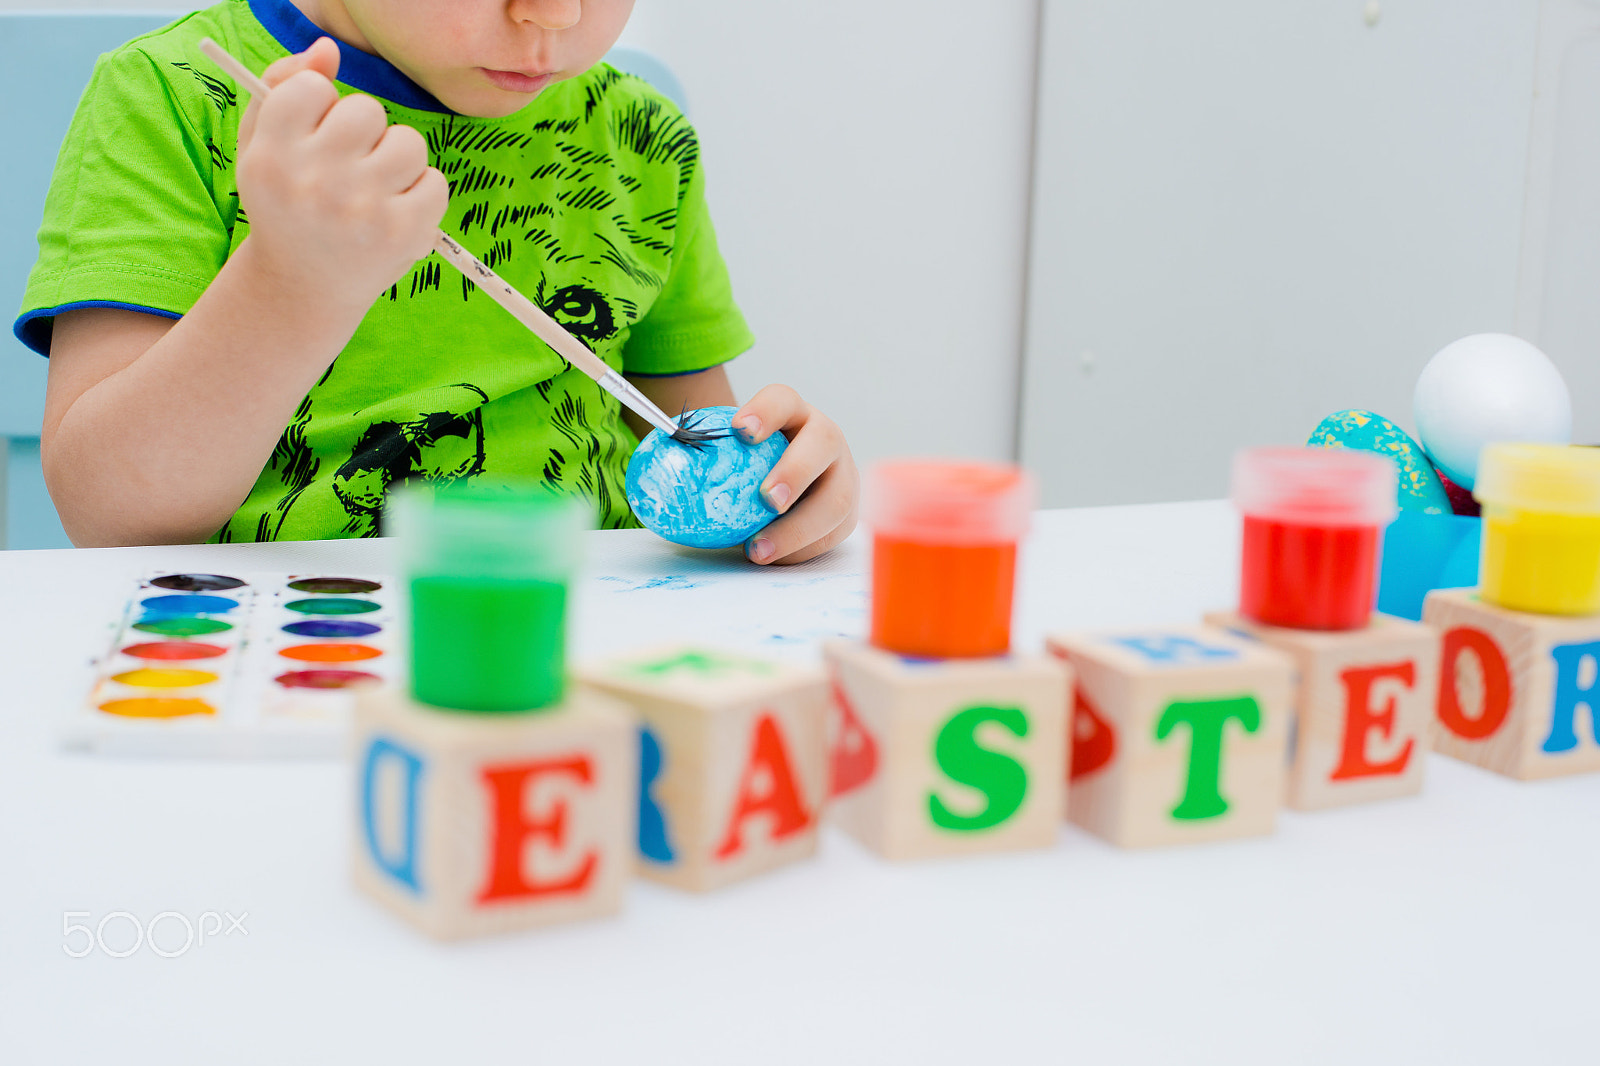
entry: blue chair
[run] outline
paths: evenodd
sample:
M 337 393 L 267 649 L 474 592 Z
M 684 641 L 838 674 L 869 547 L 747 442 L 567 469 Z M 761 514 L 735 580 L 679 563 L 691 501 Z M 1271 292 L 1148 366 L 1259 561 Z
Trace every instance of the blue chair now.
M 46 490 L 38 457 L 47 363 L 11 336 L 9 325 L 21 303 L 27 275 L 37 256 L 36 234 L 59 145 L 97 57 L 130 39 L 174 21 L 176 14 L 80 12 L 60 13 L 0 13 L 0 143 L 7 147 L 0 157 L 0 275 L 0 313 L 7 327 L 0 342 L 0 548 L 70 547 Z M 681 107 L 686 107 L 682 85 L 660 61 L 646 52 L 618 47 L 606 57 L 614 66 L 648 80 Z

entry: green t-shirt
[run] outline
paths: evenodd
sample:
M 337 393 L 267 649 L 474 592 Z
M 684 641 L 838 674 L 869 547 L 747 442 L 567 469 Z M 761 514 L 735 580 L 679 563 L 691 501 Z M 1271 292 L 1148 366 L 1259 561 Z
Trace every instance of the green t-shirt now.
M 392 120 L 418 128 L 451 189 L 444 229 L 618 369 L 631 374 L 684 374 L 722 363 L 748 348 L 753 339 L 736 305 L 706 208 L 696 133 L 675 106 L 643 81 L 605 65 L 550 87 L 519 113 L 496 120 L 454 115 L 386 61 L 341 44 L 340 93 L 364 91 L 381 100 Z M 436 256 L 430 256 L 374 303 L 347 347 L 300 404 L 249 496 L 214 539 L 224 541 L 374 536 L 386 491 L 401 480 L 541 480 L 555 492 L 583 495 L 595 504 L 602 527 L 636 525 L 622 492 L 626 462 L 636 442 L 609 396 Z M 322 35 L 288 0 L 226 0 L 101 57 L 65 140 L 51 186 L 16 335 L 47 355 L 53 314 L 78 306 L 122 306 L 175 318 L 188 311 L 249 231 L 236 184 L 237 129 L 246 96 L 197 49 L 208 35 L 255 71 Z

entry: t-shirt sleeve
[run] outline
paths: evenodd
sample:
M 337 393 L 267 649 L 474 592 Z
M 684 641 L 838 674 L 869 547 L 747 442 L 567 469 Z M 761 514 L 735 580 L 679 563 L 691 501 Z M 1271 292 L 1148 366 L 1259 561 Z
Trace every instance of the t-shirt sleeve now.
M 220 270 L 230 251 L 231 233 L 217 206 L 212 187 L 214 141 L 196 129 L 196 122 L 151 56 L 135 48 L 124 48 L 99 60 L 61 147 L 46 201 L 39 236 L 39 257 L 30 274 L 15 332 L 20 341 L 48 356 L 53 317 L 62 311 L 85 306 L 121 306 L 175 318 L 187 312 Z
M 717 244 L 714 228 L 705 202 L 703 172 L 697 161 L 679 205 L 671 265 L 664 287 L 644 316 L 632 326 L 623 354 L 625 372 L 646 375 L 669 375 L 691 373 L 725 363 L 750 348 L 755 339 L 733 298 L 731 280 Z

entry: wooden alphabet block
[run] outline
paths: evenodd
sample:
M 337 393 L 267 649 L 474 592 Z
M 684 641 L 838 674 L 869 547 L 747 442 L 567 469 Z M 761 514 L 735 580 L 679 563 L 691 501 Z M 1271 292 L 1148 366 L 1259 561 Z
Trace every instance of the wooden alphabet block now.
M 813 855 L 820 818 L 826 799 L 826 679 L 821 670 L 687 645 L 633 654 L 586 668 L 581 674 L 590 685 L 625 701 L 642 721 L 638 834 L 639 872 L 648 878 L 686 889 L 707 890 Z
M 1313 810 L 1415 794 L 1421 791 L 1438 688 L 1439 634 L 1433 627 L 1376 614 L 1368 625 L 1358 630 L 1318 631 L 1267 626 L 1247 620 L 1232 611 L 1207 614 L 1206 622 L 1264 643 L 1292 657 L 1297 671 L 1287 802 L 1292 809 Z
M 1071 673 L 1064 665 L 1039 656 L 937 661 L 907 659 L 863 644 L 834 642 L 824 648 L 832 675 L 835 713 L 831 776 L 833 820 L 863 843 L 890 860 L 1050 846 L 1057 839 L 1063 792 L 1066 745 L 1065 720 Z
M 1261 644 L 1209 627 L 1174 627 L 1137 631 L 1063 634 L 1047 639 L 1050 652 L 1071 662 L 1077 681 L 1068 809 L 1070 820 L 1121 846 L 1132 847 L 1208 841 L 1271 833 L 1282 798 L 1293 668 L 1288 657 Z
M 354 731 L 357 795 L 354 873 L 358 887 L 430 935 L 451 938 L 501 932 L 613 913 L 621 908 L 623 885 L 632 865 L 637 742 L 627 710 L 602 695 L 573 689 L 560 706 L 532 713 L 492 714 L 441 710 L 416 703 L 396 687 L 365 691 L 357 700 Z
M 1433 745 L 1437 751 L 1515 778 L 1529 780 L 1600 770 L 1600 616 L 1576 617 L 1538 615 L 1513 611 L 1482 602 L 1470 588 L 1434 591 L 1425 600 L 1424 620 L 1442 633 L 1440 682 Z

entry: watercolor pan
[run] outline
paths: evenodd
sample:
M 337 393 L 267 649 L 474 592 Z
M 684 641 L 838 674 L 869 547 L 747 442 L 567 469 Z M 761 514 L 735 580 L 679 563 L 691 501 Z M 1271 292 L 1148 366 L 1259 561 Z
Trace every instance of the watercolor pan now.
M 88 701 L 74 710 L 64 736 L 69 746 L 118 755 L 225 757 L 339 757 L 343 752 L 356 685 L 396 681 L 404 675 L 392 578 L 371 575 L 282 573 L 184 574 L 158 570 L 133 583 L 106 653 L 97 661 Z

